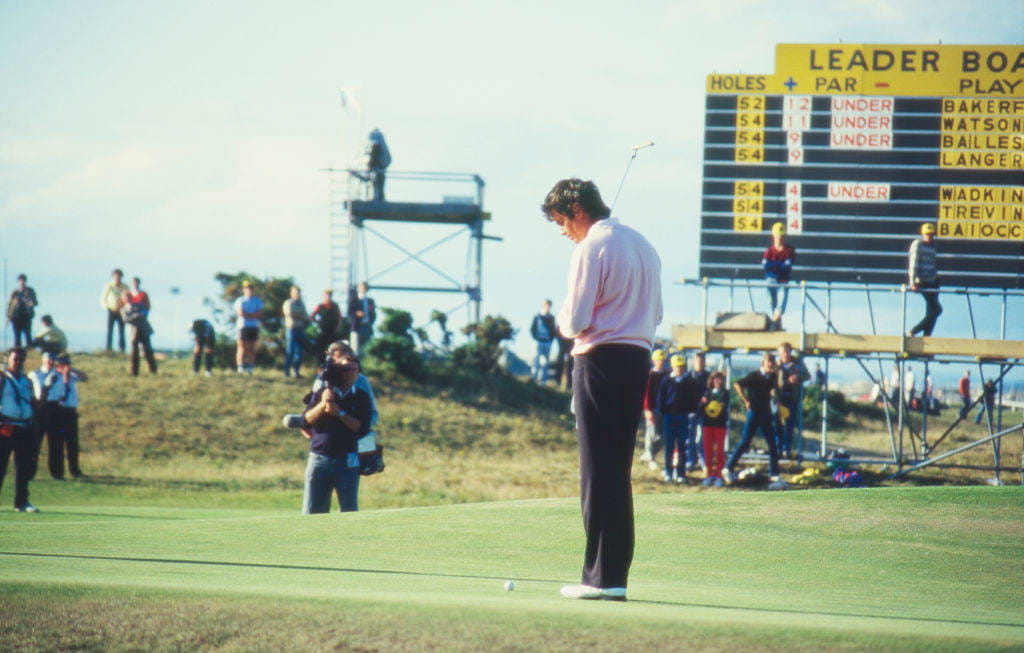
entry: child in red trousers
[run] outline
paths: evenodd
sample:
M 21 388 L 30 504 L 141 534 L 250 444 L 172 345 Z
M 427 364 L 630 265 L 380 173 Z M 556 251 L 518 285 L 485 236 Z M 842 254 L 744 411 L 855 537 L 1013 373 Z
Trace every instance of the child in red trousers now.
M 725 461 L 725 442 L 729 411 L 729 392 L 725 385 L 725 375 L 721 372 L 715 372 L 708 378 L 708 386 L 701 400 L 703 415 L 703 441 L 704 457 L 708 470 L 703 485 L 719 487 L 723 486 L 722 471 Z

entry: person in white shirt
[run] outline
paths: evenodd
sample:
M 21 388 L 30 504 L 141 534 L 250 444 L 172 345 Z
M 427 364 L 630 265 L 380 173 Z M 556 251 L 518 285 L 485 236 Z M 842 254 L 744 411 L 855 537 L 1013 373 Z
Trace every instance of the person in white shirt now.
M 52 420 L 48 436 L 48 463 L 51 476 L 58 480 L 64 480 L 64 458 L 66 449 L 68 471 L 74 478 L 83 477 L 79 462 L 79 418 L 78 414 L 79 398 L 77 383 L 87 379 L 83 373 L 72 369 L 70 356 L 62 355 L 55 360 L 55 373 L 48 376 L 41 401 L 53 405 Z
M 568 178 L 557 183 L 546 197 L 541 210 L 575 245 L 570 264 L 567 296 L 556 322 L 563 336 L 574 338 L 573 392 L 579 444 L 581 500 L 586 543 L 581 584 L 562 587 L 561 595 L 573 599 L 625 600 L 627 580 L 635 543 L 630 472 L 656 326 L 662 321 L 661 264 L 656 250 L 641 234 L 612 217 L 594 182 Z
M 34 479 L 38 468 L 38 460 L 43 439 L 50 436 L 56 404 L 45 399 L 48 390 L 56 381 L 57 373 L 55 367 L 56 354 L 45 350 L 41 356 L 41 364 L 39 368 L 30 372 L 28 376 L 32 383 L 34 396 L 36 400 L 36 428 L 35 443 L 33 449 L 33 461 L 31 478 Z
M 264 305 L 263 301 L 255 295 L 255 290 L 249 279 L 242 282 L 243 295 L 235 300 L 234 308 L 237 318 L 236 324 L 238 333 L 236 358 L 237 370 L 239 374 L 245 373 L 252 374 L 255 361 L 255 351 L 259 340 L 260 326 Z

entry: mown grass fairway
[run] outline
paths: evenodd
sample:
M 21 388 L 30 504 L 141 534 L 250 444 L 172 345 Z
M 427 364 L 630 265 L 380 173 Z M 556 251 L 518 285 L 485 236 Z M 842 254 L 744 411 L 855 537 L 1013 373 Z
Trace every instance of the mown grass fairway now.
M 119 495 L 94 496 L 92 505 L 54 505 L 36 516 L 0 511 L 0 649 L 179 649 L 532 650 L 597 648 L 611 650 L 1007 650 L 1024 648 L 1024 490 L 1013 488 L 886 488 L 873 490 L 649 495 L 637 499 L 638 546 L 627 604 L 574 602 L 557 597 L 559 585 L 577 580 L 582 538 L 576 499 L 532 500 L 388 510 L 303 517 L 294 510 L 231 510 L 118 505 Z M 507 578 L 517 581 L 514 593 L 501 588 Z

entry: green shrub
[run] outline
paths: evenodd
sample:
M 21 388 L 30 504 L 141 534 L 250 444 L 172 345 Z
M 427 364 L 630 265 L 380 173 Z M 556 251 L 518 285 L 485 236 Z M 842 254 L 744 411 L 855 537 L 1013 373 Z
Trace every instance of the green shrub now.
M 481 322 L 468 325 L 461 330 L 471 337 L 472 341 L 453 350 L 451 360 L 453 365 L 462 370 L 470 370 L 485 374 L 493 373 L 497 369 L 504 350 L 502 342 L 511 338 L 515 332 L 508 320 L 502 316 L 492 316 L 488 315 Z
M 384 368 L 412 378 L 418 377 L 423 371 L 423 358 L 417 350 L 413 337 L 410 332 L 413 323 L 411 314 L 405 311 L 385 307 L 381 309 L 384 316 L 380 323 L 381 334 L 370 341 L 365 352 Z
M 821 407 L 824 388 L 818 385 L 805 385 L 803 399 L 803 421 L 805 425 L 821 421 Z M 851 406 L 842 392 L 832 389 L 828 394 L 828 420 L 830 424 L 839 425 L 845 423 L 851 411 Z

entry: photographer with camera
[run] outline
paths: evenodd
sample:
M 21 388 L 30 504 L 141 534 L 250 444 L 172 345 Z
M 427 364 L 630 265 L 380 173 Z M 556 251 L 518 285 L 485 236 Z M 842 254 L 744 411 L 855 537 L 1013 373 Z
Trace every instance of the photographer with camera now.
M 339 507 L 342 512 L 358 510 L 358 491 L 360 471 L 357 443 L 358 439 L 369 431 L 371 424 L 372 401 L 367 393 L 355 386 L 359 375 L 359 359 L 354 354 L 347 353 L 328 359 L 322 368 L 314 389 L 305 399 L 307 409 L 303 415 L 303 434 L 311 441 L 305 477 L 303 514 L 328 513 L 330 509 L 332 488 L 338 497 Z

